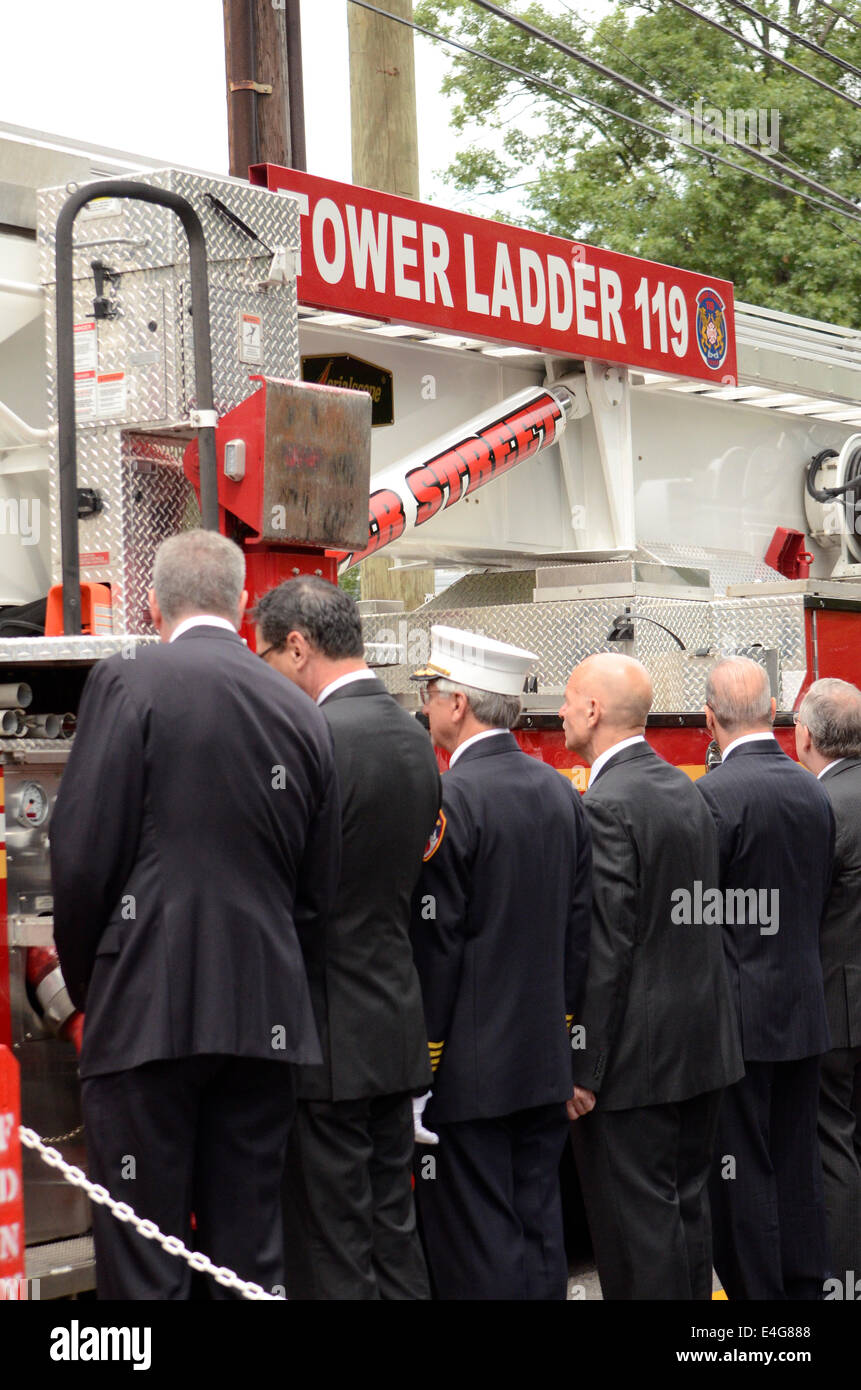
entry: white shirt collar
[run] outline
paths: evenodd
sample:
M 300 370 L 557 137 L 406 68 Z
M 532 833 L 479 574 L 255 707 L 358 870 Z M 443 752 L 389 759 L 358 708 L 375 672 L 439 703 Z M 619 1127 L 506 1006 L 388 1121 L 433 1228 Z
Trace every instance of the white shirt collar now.
M 181 621 L 174 630 L 169 639 L 169 644 L 195 626 L 208 626 L 221 628 L 236 633 L 237 629 L 233 623 L 221 616 L 205 614 L 191 616 Z
M 334 692 L 350 683 L 361 680 L 376 679 L 375 673 L 367 668 L 346 673 L 337 678 L 323 688 L 315 701 L 319 707 Z
M 644 735 L 635 735 L 618 742 L 602 752 L 595 760 L 591 767 L 590 778 L 590 784 L 608 761 L 618 752 L 639 742 L 645 742 Z
M 773 733 L 769 732 L 757 732 L 743 735 L 733 740 L 725 749 L 722 756 L 722 761 L 725 761 L 731 752 L 738 747 L 746 743 L 763 740 L 771 740 L 776 741 Z
M 817 775 L 817 779 L 821 779 L 826 772 L 843 762 L 847 760 L 844 756 L 833 760 L 823 767 Z
M 504 729 L 491 729 L 489 730 L 484 730 L 472 736 L 466 740 L 455 749 L 451 756 L 449 766 L 453 767 L 460 756 L 467 749 L 481 740 L 494 736 L 505 734 L 511 731 Z

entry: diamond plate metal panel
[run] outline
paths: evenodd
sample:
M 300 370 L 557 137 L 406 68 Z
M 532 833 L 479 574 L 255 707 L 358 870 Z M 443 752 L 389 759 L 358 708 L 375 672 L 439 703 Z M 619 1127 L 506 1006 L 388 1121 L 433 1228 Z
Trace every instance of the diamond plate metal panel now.
M 687 650 L 682 652 L 667 633 L 647 622 L 635 622 L 633 643 L 609 643 L 606 635 L 627 601 L 616 598 L 594 598 L 548 603 L 476 604 L 470 607 L 442 608 L 438 599 L 409 614 L 397 613 L 365 615 L 362 624 L 366 642 L 400 643 L 407 657 L 401 665 L 381 670 L 379 675 L 393 694 L 416 693 L 409 675 L 429 657 L 430 625 L 440 623 L 482 633 L 536 652 L 540 657 L 536 670 L 540 691 L 564 688 L 573 665 L 598 651 L 627 651 L 645 664 L 655 684 L 655 712 L 697 712 L 702 709 L 706 676 L 721 654 L 743 651 L 766 664 L 770 648 L 778 653 L 779 709 L 792 709 L 805 666 L 803 594 L 772 597 L 736 599 L 708 602 L 640 597 L 630 604 L 635 612 L 664 624 L 681 638 Z M 452 589 L 475 593 L 485 581 L 491 594 L 498 590 L 499 575 L 471 575 L 472 584 Z M 710 656 L 696 657 L 696 650 L 710 650 Z
M 78 437 L 78 486 L 96 489 L 102 499 L 102 510 L 96 515 L 79 521 L 78 532 L 79 552 L 81 556 L 106 556 L 105 563 L 82 564 L 80 571 L 82 580 L 121 585 L 123 569 L 123 481 L 121 433 L 118 429 L 105 426 L 83 428 Z M 62 575 L 61 557 L 59 487 L 57 457 L 57 438 L 52 441 L 50 486 L 52 583 L 59 583 Z
M 249 396 L 256 387 L 248 378 L 262 374 L 287 379 L 298 379 L 300 375 L 297 313 L 294 286 L 259 291 L 255 282 L 238 287 L 213 283 L 210 287 L 210 308 L 214 402 L 216 409 L 221 415 Z M 195 403 L 193 321 L 188 310 L 191 302 L 190 284 L 184 283 L 180 290 L 181 360 L 181 398 L 187 407 Z M 240 319 L 242 314 L 253 314 L 261 319 L 261 364 L 251 364 L 240 360 Z
M 299 246 L 299 207 L 291 197 L 227 178 L 212 177 L 169 168 L 132 175 L 133 181 L 167 189 L 187 198 L 201 219 L 210 263 L 255 260 L 254 279 L 262 279 L 271 255 L 267 248 L 284 247 L 296 250 Z M 91 277 L 90 262 L 97 255 L 112 256 L 120 270 L 145 270 L 187 263 L 187 241 L 179 219 L 168 209 L 128 199 L 90 204 L 79 213 L 75 227 L 74 277 Z M 37 202 L 42 283 L 51 284 L 55 278 L 53 230 L 60 210 L 73 186 L 39 191 Z M 245 235 L 220 214 L 206 198 L 209 193 L 235 212 L 262 240 L 265 246 Z
M 718 658 L 714 656 L 698 657 L 692 652 L 677 650 L 650 654 L 648 661 L 641 655 L 639 659 L 644 661 L 652 678 L 655 695 L 653 706 L 654 712 L 688 712 L 701 711 L 704 703 L 706 677 Z
M 641 542 L 637 551 L 669 565 L 689 566 L 709 570 L 710 584 L 716 594 L 725 592 L 728 584 L 756 582 L 778 582 L 783 578 L 780 574 L 762 561 L 743 551 L 717 550 L 698 546 L 660 542 Z
M 78 409 L 78 485 L 98 491 L 102 511 L 79 523 L 79 548 L 94 561 L 81 567 L 81 578 L 112 585 L 114 632 L 151 632 L 145 606 L 155 548 L 163 538 L 200 521 L 193 495 L 181 469 L 182 443 L 131 434 L 132 427 L 187 430 L 188 412 L 196 404 L 187 240 L 179 220 L 171 211 L 141 201 L 107 199 L 84 208 L 75 223 L 75 322 L 92 321 L 95 289 L 91 261 L 99 257 L 121 277 L 109 291 L 116 317 L 96 322 L 95 374 L 113 379 L 91 387 L 82 379 Z M 299 211 L 294 199 L 240 182 L 166 169 L 142 174 L 135 179 L 174 191 L 190 200 L 202 221 L 206 243 L 210 294 L 214 400 L 220 413 L 250 395 L 249 374 L 296 378 L 299 374 L 298 327 L 295 282 L 260 290 L 274 248 L 299 249 Z M 68 189 L 43 190 L 37 197 L 41 270 L 44 284 L 54 285 L 54 228 Z M 56 584 L 61 574 L 57 440 L 52 443 L 50 490 L 52 579 Z M 263 329 L 259 363 L 240 361 L 240 314 L 257 314 Z M 56 420 L 55 340 L 56 318 L 54 295 L 46 296 L 46 323 L 49 413 Z M 218 212 L 209 195 L 221 201 L 252 228 L 259 240 L 249 237 Z
M 0 638 L 0 663 L 5 664 L 80 662 L 87 662 L 104 658 L 117 652 L 133 650 L 136 646 L 156 642 L 157 638 L 138 636 L 127 637 L 119 636 L 44 637 L 40 636 L 31 638 Z M 20 741 L 31 749 L 37 741 L 28 739 Z M 52 745 L 56 741 L 46 741 Z
M 535 669 L 540 690 L 564 687 L 573 666 L 594 652 L 624 650 L 618 643 L 609 643 L 606 638 L 620 609 L 620 599 L 612 598 L 449 609 L 438 609 L 431 603 L 407 615 L 368 615 L 362 623 L 366 642 L 395 642 L 403 645 L 408 657 L 403 665 L 382 671 L 380 676 L 393 694 L 415 691 L 408 677 L 429 656 L 429 629 L 434 622 L 467 629 L 534 651 L 540 657 Z M 635 624 L 635 639 L 628 649 L 656 676 L 656 709 L 670 710 L 702 707 L 701 685 L 695 699 L 685 693 L 695 682 L 678 661 L 667 663 L 667 654 L 679 651 L 670 635 L 646 622 Z M 710 647 L 712 623 L 711 604 L 683 600 L 638 598 L 635 611 L 669 626 L 691 650 Z
M 56 739 L 20 737 L 9 738 L 0 736 L 0 761 L 6 759 L 20 763 L 22 755 L 32 754 L 36 752 L 48 752 L 57 755 L 58 759 L 64 761 L 67 757 L 72 740 L 60 736 Z M 13 758 L 13 754 L 18 756 Z
M 521 571 L 502 571 L 495 573 L 470 573 L 455 582 L 425 605 L 422 610 L 447 610 L 457 607 L 473 608 L 509 604 L 532 603 L 535 580 L 535 568 Z M 438 618 L 433 621 L 444 621 Z
M 200 517 L 193 490 L 182 469 L 183 445 L 167 440 L 138 435 L 126 437 L 124 450 L 123 549 L 125 560 L 123 583 L 118 612 L 114 614 L 114 631 L 150 634 L 154 631 L 148 612 L 147 595 L 152 582 L 152 573 L 155 551 L 162 540 L 200 522 Z
M 715 621 L 714 646 L 723 653 L 759 645 L 764 648 L 776 648 L 779 654 L 780 695 L 777 702 L 780 709 L 792 709 L 800 683 L 799 674 L 806 671 L 804 594 L 716 600 L 714 605 Z

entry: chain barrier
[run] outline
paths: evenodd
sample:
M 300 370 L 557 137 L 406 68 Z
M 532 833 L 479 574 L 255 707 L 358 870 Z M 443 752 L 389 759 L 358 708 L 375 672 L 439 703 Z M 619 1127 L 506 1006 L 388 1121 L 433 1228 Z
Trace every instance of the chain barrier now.
M 103 1186 L 90 1182 L 81 1169 L 66 1162 L 58 1151 L 47 1144 L 33 1130 L 21 1125 L 19 1131 L 21 1144 L 36 1151 L 47 1165 L 58 1170 L 69 1183 L 83 1189 L 95 1204 L 106 1206 L 118 1221 L 131 1224 L 142 1238 L 156 1241 L 169 1254 L 182 1258 L 195 1271 L 211 1275 L 219 1285 L 239 1292 L 243 1298 L 251 1300 L 281 1301 L 278 1295 L 270 1294 L 256 1283 L 242 1280 L 235 1272 L 226 1267 L 217 1267 L 200 1251 L 190 1251 L 178 1237 L 165 1235 L 154 1222 L 138 1217 L 129 1204 L 116 1201 Z
M 48 1146 L 71 1142 L 83 1133 L 84 1129 L 83 1124 L 79 1124 L 77 1127 L 63 1134 L 55 1136 L 41 1136 L 41 1141 L 44 1145 Z

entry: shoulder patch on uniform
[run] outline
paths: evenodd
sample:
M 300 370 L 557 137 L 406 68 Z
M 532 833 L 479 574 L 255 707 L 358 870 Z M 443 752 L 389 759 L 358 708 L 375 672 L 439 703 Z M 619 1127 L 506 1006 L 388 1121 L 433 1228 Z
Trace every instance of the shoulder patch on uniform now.
M 423 862 L 427 862 L 435 853 L 442 842 L 445 832 L 447 824 L 445 813 L 441 810 L 438 816 L 434 827 L 428 840 L 423 856 Z

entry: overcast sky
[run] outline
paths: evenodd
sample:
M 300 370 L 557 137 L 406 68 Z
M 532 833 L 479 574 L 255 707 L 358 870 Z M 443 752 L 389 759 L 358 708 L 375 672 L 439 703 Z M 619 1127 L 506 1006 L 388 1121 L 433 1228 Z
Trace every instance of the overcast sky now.
M 44 0 L 32 5 L 0 0 L 0 121 L 207 170 L 228 171 L 222 0 Z M 350 129 L 346 0 L 301 0 L 308 162 L 310 172 L 350 181 Z M 421 195 L 453 206 L 465 200 L 442 183 L 437 174 L 453 156 L 456 144 L 448 129 L 447 104 L 438 91 L 447 63 L 446 52 L 417 34 L 416 45 Z M 593 0 L 578 10 L 594 13 L 608 8 L 601 0 Z

